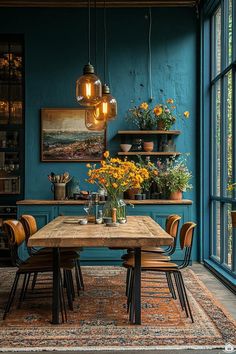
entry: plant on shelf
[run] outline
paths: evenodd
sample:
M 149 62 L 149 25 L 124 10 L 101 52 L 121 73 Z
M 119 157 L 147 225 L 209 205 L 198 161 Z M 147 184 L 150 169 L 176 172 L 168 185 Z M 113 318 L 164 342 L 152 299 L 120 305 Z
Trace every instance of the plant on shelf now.
M 149 174 L 149 178 L 144 180 L 141 184 L 141 188 L 143 193 L 147 195 L 145 196 L 148 198 L 150 198 L 150 189 L 153 183 L 158 181 L 158 169 L 153 162 L 150 161 L 150 157 L 146 157 L 145 161 L 139 154 L 138 156 L 138 160 L 137 165 L 141 168 L 146 168 Z
M 149 106 L 147 102 L 143 102 L 138 106 L 134 106 L 134 107 L 129 109 L 127 115 L 127 120 L 134 123 L 136 125 L 142 130 L 151 130 L 155 128 L 156 127 L 156 123 L 155 118 L 153 113 L 153 109 L 149 108 Z
M 236 228 L 236 210 L 232 210 L 231 212 L 232 224 L 233 227 Z M 229 184 L 227 188 L 228 191 L 231 192 L 235 190 L 236 190 L 236 182 Z
M 185 160 L 183 159 L 180 161 L 176 161 L 173 159 L 168 161 L 164 167 L 160 165 L 159 174 L 157 180 L 158 186 L 162 194 L 168 197 L 173 200 L 177 200 L 182 199 L 182 193 L 192 188 L 192 185 L 189 183 L 192 176 L 191 172 L 189 171 Z
M 149 179 L 149 173 L 147 169 L 138 165 L 131 161 L 122 160 L 118 158 L 110 158 L 108 150 L 104 154 L 105 159 L 101 161 L 101 167 L 97 168 L 95 164 L 93 165 L 88 164 L 87 167 L 89 168 L 88 173 L 89 179 L 88 177 L 87 181 L 92 184 L 97 184 L 100 188 L 104 188 L 107 192 L 108 200 L 104 207 L 103 211 L 103 215 L 107 217 L 112 217 L 112 212 L 115 207 L 118 221 L 126 218 L 125 211 L 125 203 L 120 199 L 124 192 L 130 188 L 140 188 L 143 181 Z
M 165 104 L 157 103 L 152 109 L 147 102 L 142 102 L 139 106 L 135 106 L 129 109 L 127 115 L 127 120 L 132 122 L 136 125 L 142 130 L 150 130 L 154 129 L 163 130 L 169 130 L 176 121 L 176 117 L 177 115 L 176 111 L 176 107 L 172 98 L 167 99 Z M 184 111 L 183 116 L 188 119 L 190 115 L 189 111 Z

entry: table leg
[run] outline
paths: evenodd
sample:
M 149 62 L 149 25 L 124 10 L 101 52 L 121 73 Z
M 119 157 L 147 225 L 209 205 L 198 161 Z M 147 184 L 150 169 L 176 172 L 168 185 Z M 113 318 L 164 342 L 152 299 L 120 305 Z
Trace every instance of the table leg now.
M 59 248 L 53 248 L 53 287 L 52 306 L 52 324 L 58 324 L 60 323 L 59 319 L 60 305 L 60 253 Z
M 135 258 L 134 277 L 134 296 L 135 316 L 135 322 L 134 322 L 136 325 L 140 325 L 141 323 L 141 248 L 135 248 Z

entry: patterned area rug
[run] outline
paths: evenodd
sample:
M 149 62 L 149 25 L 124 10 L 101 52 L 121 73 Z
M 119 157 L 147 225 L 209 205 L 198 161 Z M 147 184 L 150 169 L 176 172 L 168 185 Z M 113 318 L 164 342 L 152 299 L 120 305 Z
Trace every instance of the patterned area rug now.
M 43 284 L 51 285 L 51 279 L 41 275 L 34 294 L 30 293 L 19 309 L 15 303 L 5 321 L 2 321 L 3 308 L 14 276 L 14 269 L 0 269 L 0 351 L 15 350 L 44 350 L 48 349 L 55 350 L 79 350 L 130 349 L 187 348 L 223 348 L 226 343 L 236 344 L 236 324 L 227 312 L 221 307 L 194 273 L 188 268 L 184 273 L 185 281 L 195 322 L 192 324 L 181 309 L 178 300 L 174 300 L 170 297 L 165 278 L 154 273 L 146 273 L 142 275 L 142 326 L 129 325 L 126 310 L 125 283 L 125 270 L 119 267 L 106 267 L 83 267 L 85 290 L 74 302 L 74 312 L 68 310 L 68 323 L 56 326 L 50 325 L 51 307 L 50 293 L 46 294 L 41 292 Z

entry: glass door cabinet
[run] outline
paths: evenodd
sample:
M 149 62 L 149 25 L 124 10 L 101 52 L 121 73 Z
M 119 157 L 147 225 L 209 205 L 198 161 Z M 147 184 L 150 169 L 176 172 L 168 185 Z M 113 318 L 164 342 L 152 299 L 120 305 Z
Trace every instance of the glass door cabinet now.
M 0 35 L 0 264 L 5 255 L 3 251 L 7 250 L 7 242 L 2 227 L 3 220 L 9 218 L 15 218 L 16 214 L 14 206 L 17 200 L 22 199 L 23 195 L 23 182 L 24 168 L 23 164 L 24 150 L 24 71 L 23 38 L 20 36 L 6 35 Z

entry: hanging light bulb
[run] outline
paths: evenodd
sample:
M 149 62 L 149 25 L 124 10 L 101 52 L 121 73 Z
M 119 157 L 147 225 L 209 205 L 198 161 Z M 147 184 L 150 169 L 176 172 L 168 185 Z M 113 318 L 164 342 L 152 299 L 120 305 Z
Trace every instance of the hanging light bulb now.
M 87 128 L 87 129 L 96 131 L 103 130 L 106 128 L 106 121 L 104 120 L 97 120 L 97 107 L 94 107 L 94 109 L 91 109 L 86 111 L 85 120 L 85 124 Z
M 117 102 L 115 98 L 111 95 L 109 86 L 105 83 L 102 87 L 102 97 L 101 101 L 95 110 L 96 110 L 96 118 L 99 121 L 105 120 L 104 121 L 114 120 L 117 114 Z
M 97 122 L 98 121 L 105 121 L 107 122 L 111 120 L 114 120 L 117 115 L 117 102 L 115 98 L 111 95 L 109 86 L 105 83 L 102 87 L 102 97 L 101 101 L 95 109 Z M 104 0 L 104 11 L 103 15 L 104 35 L 104 82 L 106 82 L 107 62 L 107 35 L 106 14 L 106 1 Z
M 90 62 L 90 52 L 91 32 L 90 9 L 90 0 L 88 0 L 88 64 L 85 65 L 83 69 L 83 74 L 76 82 L 76 98 L 79 104 L 85 106 L 95 106 L 100 103 L 102 96 L 102 85 L 100 79 L 95 75 L 95 71 L 93 66 Z
M 83 72 L 83 76 L 80 77 L 76 82 L 76 98 L 79 104 L 85 106 L 95 106 L 100 103 L 102 95 L 102 87 L 100 79 L 95 75 L 94 71 L 94 67 L 89 63 L 84 66 Z

